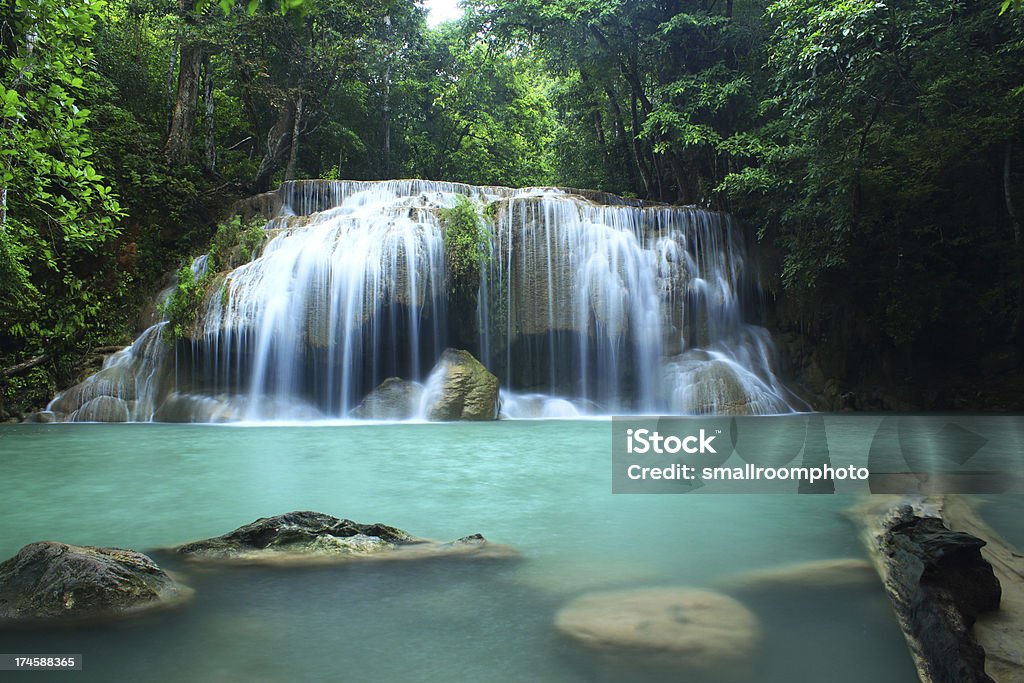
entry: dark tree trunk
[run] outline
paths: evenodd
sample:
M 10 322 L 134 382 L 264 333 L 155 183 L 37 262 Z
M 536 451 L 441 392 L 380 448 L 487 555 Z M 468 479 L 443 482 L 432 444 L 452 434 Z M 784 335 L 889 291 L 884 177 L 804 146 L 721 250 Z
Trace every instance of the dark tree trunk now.
M 384 100 L 382 110 L 382 134 L 383 144 L 382 165 L 382 178 L 390 178 L 391 174 L 391 128 L 390 105 L 390 64 L 385 74 L 384 93 Z
M 644 185 L 644 191 L 649 194 L 649 189 L 641 175 L 640 160 L 635 154 L 635 150 L 628 142 L 622 112 L 615 93 L 610 86 L 605 85 L 605 93 L 608 99 L 612 115 L 612 127 L 614 132 L 617 151 L 623 159 L 632 157 L 634 163 L 627 165 L 630 183 L 633 188 L 637 189 L 638 183 Z
M 280 167 L 285 158 L 285 154 L 290 145 L 294 108 L 293 103 L 289 102 L 281 106 L 276 121 L 266 136 L 266 144 L 263 157 L 253 183 L 253 188 L 256 193 L 267 191 L 274 175 Z
M 641 175 L 648 199 L 655 194 L 655 184 L 651 171 L 646 165 L 639 135 L 639 120 L 637 108 L 637 99 L 634 93 L 631 97 L 631 136 L 633 156 Z
M 216 153 L 214 116 L 215 114 L 213 94 L 213 79 L 209 54 L 203 60 L 204 84 L 204 91 L 203 98 L 204 102 L 205 146 L 204 160 L 206 170 L 212 174 L 216 168 Z
M 201 65 L 204 59 L 204 48 L 198 43 L 188 43 L 181 46 L 180 53 L 177 91 L 172 112 L 170 129 L 164 151 L 168 163 L 173 166 L 183 165 L 187 160 L 189 149 L 191 143 L 199 98 Z
M 289 148 L 289 157 L 285 175 L 285 180 L 294 180 L 296 175 L 297 162 L 303 110 L 303 99 L 301 93 L 297 99 L 295 106 L 294 120 Z
M 180 37 L 176 37 L 173 46 L 168 62 L 168 66 L 166 84 L 166 124 L 165 133 L 169 133 L 173 119 L 174 101 L 174 79 L 175 67 L 177 63 L 180 43 Z

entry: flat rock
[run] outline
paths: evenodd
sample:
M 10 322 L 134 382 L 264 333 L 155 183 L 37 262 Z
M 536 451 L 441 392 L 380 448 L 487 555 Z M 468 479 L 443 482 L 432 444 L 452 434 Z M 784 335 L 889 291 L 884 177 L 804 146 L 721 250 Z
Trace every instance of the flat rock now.
M 635 590 L 587 594 L 569 603 L 556 615 L 554 625 L 558 632 L 590 650 L 620 658 L 634 659 L 646 665 L 667 666 L 697 673 L 732 671 L 749 666 L 761 642 L 760 626 L 754 614 L 733 598 L 709 591 L 686 589 L 641 589 Z
M 258 519 L 225 535 L 178 546 L 173 551 L 191 560 L 221 563 L 254 563 L 265 564 L 288 563 L 315 563 L 364 560 L 419 559 L 435 557 L 458 556 L 489 558 L 514 557 L 516 552 L 507 546 L 489 543 L 482 535 L 476 534 L 445 543 L 415 537 L 400 529 L 379 523 L 363 524 L 312 511 L 298 511 L 272 517 Z
M 130 550 L 72 545 L 50 541 L 27 544 L 17 555 L 0 565 L 0 621 L 31 621 L 71 620 L 124 615 L 166 606 L 188 597 L 192 590 L 178 584 L 147 556 Z

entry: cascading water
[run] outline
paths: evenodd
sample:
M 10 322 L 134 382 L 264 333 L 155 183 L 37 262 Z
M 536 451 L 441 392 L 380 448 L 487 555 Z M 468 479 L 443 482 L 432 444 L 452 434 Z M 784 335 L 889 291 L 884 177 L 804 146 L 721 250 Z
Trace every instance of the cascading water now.
M 604 412 L 739 413 L 778 413 L 791 409 L 771 367 L 773 351 L 768 331 L 744 322 L 740 295 L 748 277 L 742 241 L 727 216 L 690 207 L 599 205 L 569 194 L 509 198 L 498 214 L 493 251 L 481 301 L 482 351 L 498 375 L 543 394 L 567 397 Z
M 256 259 L 214 277 L 189 337 L 170 343 L 161 323 L 149 329 L 135 344 L 109 358 L 103 370 L 54 400 L 50 407 L 62 420 L 207 420 L 346 417 L 376 385 L 393 376 L 423 383 L 449 340 L 457 314 L 448 310 L 453 296 L 447 283 L 442 212 L 467 195 L 479 208 L 491 237 L 478 291 L 475 341 L 465 343 L 502 382 L 504 415 L 515 417 L 627 412 L 718 413 L 778 413 L 793 409 L 771 366 L 773 351 L 768 332 L 743 321 L 741 293 L 751 280 L 740 235 L 726 216 L 690 207 L 651 206 L 601 193 L 546 188 L 510 189 L 413 180 L 373 182 L 303 181 L 288 183 L 262 200 L 275 217 L 266 225 L 267 244 Z M 211 263 L 203 256 L 192 264 L 200 276 Z

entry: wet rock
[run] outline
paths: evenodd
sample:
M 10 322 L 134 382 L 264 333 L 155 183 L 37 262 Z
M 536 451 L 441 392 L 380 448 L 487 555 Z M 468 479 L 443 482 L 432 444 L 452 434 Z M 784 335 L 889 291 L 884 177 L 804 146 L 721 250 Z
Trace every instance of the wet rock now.
M 54 413 L 59 421 L 107 421 L 118 422 L 150 419 L 154 405 L 159 403 L 175 380 L 174 363 L 165 363 L 171 347 L 162 340 L 162 325 L 152 325 L 130 346 L 110 355 L 104 362 L 104 369 L 69 388 L 56 397 L 47 408 Z
M 457 555 L 480 557 L 510 557 L 516 554 L 510 548 L 489 542 L 480 534 L 464 537 L 447 544 L 415 537 L 400 529 L 379 523 L 363 524 L 312 511 L 298 511 L 254 521 L 222 536 L 203 540 L 176 547 L 174 551 L 192 560 L 235 563 L 312 563 L 369 559 L 416 559 Z
M 588 594 L 572 601 L 555 616 L 555 627 L 560 633 L 590 650 L 615 659 L 673 668 L 697 674 L 736 672 L 748 666 L 756 653 L 761 639 L 760 627 L 754 614 L 734 599 L 714 592 L 682 589 L 643 589 L 639 590 Z
M 80 422 L 125 422 L 130 421 L 130 408 L 128 402 L 122 399 L 110 396 L 99 396 L 84 403 L 71 417 L 71 421 Z
M 215 423 L 242 420 L 244 408 L 241 401 L 223 397 L 215 397 L 193 394 L 173 393 L 166 399 L 154 413 L 153 419 L 158 422 L 181 423 Z
M 130 550 L 70 545 L 51 541 L 44 541 L 26 545 L 17 555 L 0 565 L 0 621 L 70 620 L 117 616 L 161 607 L 188 597 L 192 591 L 176 583 L 147 556 Z
M 396 420 L 409 419 L 415 416 L 418 410 L 423 388 L 420 384 L 395 377 L 391 377 L 386 379 L 364 398 L 356 408 L 351 412 L 351 416 L 362 419 L 377 419 Z
M 57 421 L 56 415 L 51 411 L 40 411 L 38 412 L 32 413 L 25 417 L 23 422 L 28 423 L 52 423 Z
M 466 350 L 446 349 L 431 374 L 428 384 L 428 391 L 434 391 L 427 408 L 428 420 L 435 421 L 474 420 L 494 420 L 498 416 L 499 380 Z
M 950 531 L 940 518 L 916 511 L 909 505 L 901 505 L 891 510 L 881 525 L 881 532 L 874 537 L 885 587 L 893 603 L 921 675 L 922 681 L 940 683 L 976 683 L 992 681 L 985 671 L 985 652 L 973 637 L 972 628 L 978 615 L 1000 608 L 1001 588 L 991 566 L 980 554 L 985 541 L 969 534 Z

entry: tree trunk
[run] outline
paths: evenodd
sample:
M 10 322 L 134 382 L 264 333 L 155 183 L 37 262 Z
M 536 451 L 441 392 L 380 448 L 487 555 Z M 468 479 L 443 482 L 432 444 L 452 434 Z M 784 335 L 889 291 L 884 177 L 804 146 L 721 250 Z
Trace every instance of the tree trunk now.
M 179 166 L 187 161 L 197 110 L 199 96 L 201 67 L 204 57 L 204 51 L 201 45 L 194 43 L 181 45 L 180 53 L 177 91 L 171 117 L 171 124 L 164 150 L 168 163 L 172 166 Z
M 5 369 L 0 370 L 0 377 L 5 378 L 22 374 L 48 361 L 51 357 L 49 351 L 38 356 Z
M 176 36 L 168 63 L 168 67 L 166 83 L 166 122 L 165 133 L 169 133 L 173 119 L 174 101 L 174 74 L 179 52 L 180 38 Z
M 646 165 L 641 145 L 637 107 L 637 99 L 634 93 L 630 98 L 631 108 L 631 136 L 633 156 L 641 175 L 648 199 L 652 197 L 655 191 L 654 182 L 651 172 Z
M 612 126 L 614 133 L 617 153 L 621 154 L 623 159 L 631 157 L 635 163 L 627 165 L 631 188 L 638 189 L 638 184 L 644 184 L 644 191 L 649 194 L 649 189 L 641 175 L 640 162 L 635 153 L 635 149 L 628 143 L 627 136 L 623 120 L 623 115 L 615 93 L 610 86 L 605 85 L 605 93 L 608 99 L 612 117 Z
M 285 181 L 295 180 L 299 145 L 301 121 L 303 112 L 303 96 L 300 94 L 297 99 L 295 106 L 295 112 L 290 144 L 288 164 L 286 168 Z
M 389 64 L 385 78 L 384 102 L 382 110 L 383 142 L 383 165 L 382 174 L 383 178 L 390 178 L 391 174 L 391 137 L 390 98 L 390 66 Z
M 292 132 L 293 108 L 291 103 L 286 103 L 280 108 L 277 119 L 266 136 L 266 145 L 260 165 L 253 183 L 254 192 L 259 193 L 268 190 L 273 177 L 279 168 L 289 145 L 290 136 Z
M 213 97 L 213 81 L 210 56 L 206 55 L 203 61 L 204 81 L 204 92 L 203 97 L 205 108 L 204 113 L 205 135 L 205 152 L 204 156 L 205 168 L 209 173 L 213 173 L 216 167 L 215 120 L 215 107 Z

